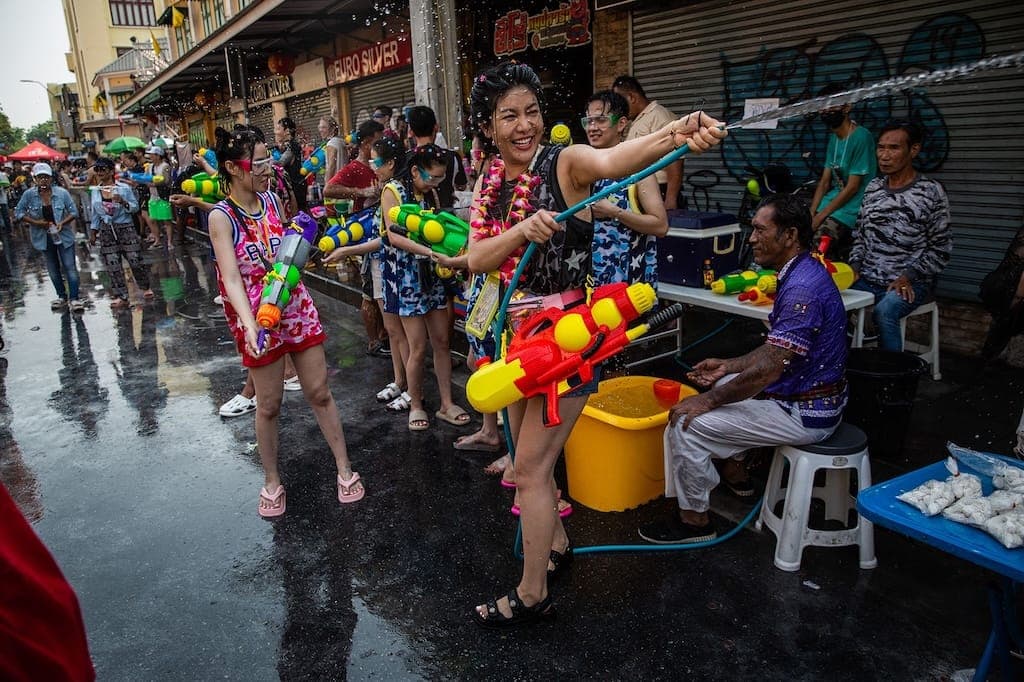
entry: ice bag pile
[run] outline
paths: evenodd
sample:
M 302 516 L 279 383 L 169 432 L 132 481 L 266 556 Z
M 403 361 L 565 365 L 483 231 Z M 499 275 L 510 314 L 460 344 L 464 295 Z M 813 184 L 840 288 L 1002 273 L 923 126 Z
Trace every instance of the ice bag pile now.
M 1024 469 L 1014 466 L 999 458 L 947 443 L 951 455 L 945 464 L 951 475 L 944 481 L 930 480 L 896 498 L 916 508 L 927 516 L 941 514 L 947 519 L 984 530 L 1009 549 L 1024 547 Z M 960 464 L 991 478 L 995 489 L 991 495 L 984 497 L 980 476 L 960 471 Z

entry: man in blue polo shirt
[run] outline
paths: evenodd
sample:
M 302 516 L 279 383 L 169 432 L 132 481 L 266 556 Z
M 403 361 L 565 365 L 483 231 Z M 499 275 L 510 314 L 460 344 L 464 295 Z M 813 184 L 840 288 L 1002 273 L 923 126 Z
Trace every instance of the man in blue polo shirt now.
M 784 444 L 801 445 L 825 440 L 838 426 L 848 397 L 844 376 L 847 354 L 845 330 L 846 317 L 841 297 L 828 271 L 809 254 L 813 233 L 806 206 L 792 195 L 773 195 L 763 200 L 754 217 L 750 241 L 757 265 L 779 271 L 777 294 L 769 320 L 771 329 L 764 344 L 742 357 L 730 359 L 707 359 L 697 364 L 687 378 L 697 386 L 714 388 L 683 400 L 671 408 L 666 453 L 666 497 L 678 497 L 679 510 L 666 519 L 640 527 L 639 532 L 644 539 L 658 544 L 681 544 L 713 539 L 717 534 L 707 515 L 710 491 L 721 481 L 712 459 L 725 459 L 722 474 L 731 490 L 744 497 L 754 494 L 738 455 L 751 448 Z

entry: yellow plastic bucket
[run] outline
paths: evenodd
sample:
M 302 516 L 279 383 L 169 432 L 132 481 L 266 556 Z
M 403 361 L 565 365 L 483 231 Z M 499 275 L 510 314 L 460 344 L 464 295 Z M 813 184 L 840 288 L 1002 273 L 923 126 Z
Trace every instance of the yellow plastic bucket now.
M 663 435 L 669 407 L 680 399 L 697 392 L 691 387 L 666 380 L 643 376 L 627 376 L 601 381 L 598 392 L 591 395 L 564 448 L 566 459 L 569 495 L 576 501 L 597 511 L 622 511 L 641 505 L 664 494 Z M 671 384 L 679 388 L 673 395 Z

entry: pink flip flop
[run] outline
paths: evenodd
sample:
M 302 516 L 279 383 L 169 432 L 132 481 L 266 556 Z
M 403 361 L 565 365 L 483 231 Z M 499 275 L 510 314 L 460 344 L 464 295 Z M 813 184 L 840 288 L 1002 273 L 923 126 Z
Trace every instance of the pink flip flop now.
M 269 507 L 264 507 L 258 504 L 258 512 L 261 517 L 266 518 L 271 518 L 280 516 L 284 514 L 286 509 L 286 500 L 285 489 L 283 485 L 279 485 L 275 494 L 270 494 L 266 487 L 261 488 L 260 495 L 260 499 L 268 502 L 273 506 Z
M 518 487 L 515 481 L 508 481 L 502 477 L 500 480 L 500 485 L 505 488 L 514 489 Z
M 361 500 L 365 495 L 365 487 L 361 486 L 359 490 L 354 492 L 350 492 L 353 486 L 361 480 L 358 472 L 353 472 L 351 478 L 347 479 L 343 479 L 340 474 L 337 477 L 338 496 L 339 502 L 343 504 L 352 503 Z
M 573 512 L 572 504 L 566 501 L 566 506 L 559 511 L 559 517 L 564 519 L 571 515 Z M 519 504 L 513 504 L 510 509 L 511 514 L 517 517 L 521 516 L 521 510 Z

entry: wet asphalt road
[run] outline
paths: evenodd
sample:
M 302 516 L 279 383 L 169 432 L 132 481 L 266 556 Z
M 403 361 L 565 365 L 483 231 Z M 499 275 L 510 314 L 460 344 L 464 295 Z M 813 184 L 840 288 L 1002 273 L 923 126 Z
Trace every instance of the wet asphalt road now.
M 81 317 L 49 311 L 52 290 L 40 259 L 20 246 L 15 249 L 15 278 L 0 294 L 3 311 L 3 386 L 0 398 L 0 475 L 51 550 L 79 595 L 99 680 L 556 679 L 926 680 L 974 664 L 989 628 L 983 590 L 988 574 L 886 531 L 877 532 L 878 570 L 858 570 L 856 548 L 807 549 L 801 573 L 787 574 L 772 567 L 773 535 L 747 531 L 717 548 L 668 554 L 594 555 L 578 558 L 568 578 L 553 588 L 560 617 L 552 624 L 506 633 L 481 632 L 469 620 L 471 605 L 510 589 L 519 573 L 510 548 L 516 525 L 507 511 L 512 495 L 480 472 L 489 455 L 452 451 L 450 443 L 463 429 L 436 424 L 427 432 L 410 434 L 402 417 L 383 412 L 372 397 L 390 378 L 390 362 L 367 355 L 357 310 L 318 293 L 316 299 L 329 334 L 330 384 L 339 405 L 354 466 L 365 478 L 367 498 L 343 508 L 336 502 L 330 454 L 300 393 L 286 393 L 281 422 L 282 473 L 288 489 L 288 514 L 271 523 L 256 516 L 257 493 L 262 482 L 250 415 L 228 420 L 216 416 L 217 407 L 240 389 L 244 376 L 217 309 L 212 273 L 202 245 L 180 249 L 173 257 L 152 254 L 157 301 L 115 313 L 108 306 L 98 259 L 81 259 L 83 296 L 95 302 Z M 567 527 L 576 545 L 634 542 L 636 525 L 666 508 L 661 501 L 622 514 L 603 514 L 578 506 Z M 946 385 L 929 382 L 920 395 L 928 425 L 950 401 Z M 968 365 L 958 372 L 955 360 L 943 367 L 955 391 L 971 390 L 979 375 Z M 739 518 L 748 507 L 716 494 L 713 508 L 724 518 Z M 932 430 L 908 440 L 924 463 L 938 436 Z M 908 462 L 876 463 L 876 478 L 906 469 Z M 1020 395 L 1020 373 L 998 378 Z

